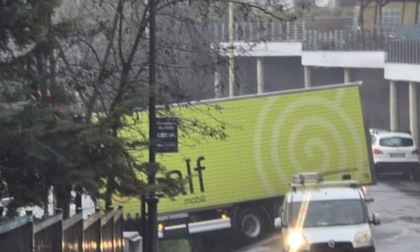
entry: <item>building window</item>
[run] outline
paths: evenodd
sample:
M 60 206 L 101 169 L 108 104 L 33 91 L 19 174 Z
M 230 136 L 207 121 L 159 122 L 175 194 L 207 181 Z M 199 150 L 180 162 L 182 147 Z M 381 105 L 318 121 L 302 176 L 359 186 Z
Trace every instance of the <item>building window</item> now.
M 390 28 L 394 28 L 400 26 L 402 23 L 402 12 L 401 10 L 391 9 L 383 9 L 382 14 L 382 26 L 385 27 Z

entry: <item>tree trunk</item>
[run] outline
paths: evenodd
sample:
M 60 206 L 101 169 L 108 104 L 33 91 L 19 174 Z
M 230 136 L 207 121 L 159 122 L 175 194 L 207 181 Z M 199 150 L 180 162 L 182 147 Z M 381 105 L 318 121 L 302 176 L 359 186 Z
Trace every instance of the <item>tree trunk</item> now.
M 105 209 L 112 206 L 113 205 L 112 196 L 112 195 L 115 190 L 115 189 L 117 186 L 113 177 L 109 176 L 107 182 L 105 196 Z
M 359 21 L 359 27 L 363 27 L 364 25 L 364 0 L 360 0 L 360 13 L 358 23 Z

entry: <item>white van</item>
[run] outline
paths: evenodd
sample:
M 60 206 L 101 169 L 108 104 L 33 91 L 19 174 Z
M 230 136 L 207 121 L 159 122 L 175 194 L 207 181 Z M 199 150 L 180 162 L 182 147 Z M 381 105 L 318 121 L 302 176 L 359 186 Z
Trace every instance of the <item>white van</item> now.
M 316 181 L 307 182 L 300 176 L 301 181 L 297 183 L 294 181 L 290 192 L 286 194 L 281 211 L 281 226 L 284 252 L 304 252 L 345 251 L 374 252 L 375 248 L 371 231 L 370 224 L 378 225 L 380 222 L 378 214 L 373 213 L 371 217 L 369 215 L 365 196 L 362 189 L 356 181 L 347 181 L 327 182 L 318 177 Z

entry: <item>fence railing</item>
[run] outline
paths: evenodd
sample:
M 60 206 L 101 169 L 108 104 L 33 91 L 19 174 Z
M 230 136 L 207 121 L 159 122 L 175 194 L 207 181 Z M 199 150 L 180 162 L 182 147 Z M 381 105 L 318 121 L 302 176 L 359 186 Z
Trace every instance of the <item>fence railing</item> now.
M 310 30 L 305 31 L 306 35 L 302 42 L 303 50 L 312 51 L 361 51 L 385 51 L 389 35 L 389 31 L 377 30 L 355 30 L 350 29 L 346 30 L 337 30 L 325 32 L 326 31 Z
M 348 51 L 385 51 L 387 48 L 387 42 L 394 35 L 394 30 L 379 27 L 375 28 L 371 28 L 353 29 L 350 18 L 324 18 L 324 19 L 312 21 L 287 22 L 273 21 L 259 22 L 235 23 L 234 28 L 234 42 L 292 42 L 302 42 L 303 46 L 303 50 L 325 50 Z M 229 28 L 226 22 L 214 22 L 207 25 L 205 33 L 209 40 L 217 43 L 229 41 Z M 338 20 L 338 24 L 333 23 Z
M 302 49 L 308 51 L 388 51 L 388 62 L 420 63 L 420 40 L 411 40 L 395 39 L 395 29 L 380 27 L 353 29 L 352 19 L 345 17 L 340 18 L 336 17 L 323 17 L 316 18 L 312 21 L 286 22 L 275 21 L 255 22 L 237 22 L 234 26 L 234 41 L 237 42 L 292 42 L 290 41 L 302 42 Z M 215 42 L 229 42 L 229 30 L 227 22 L 214 22 L 207 25 L 206 33 L 209 40 Z M 418 29 L 416 26 L 416 33 Z
M 305 30 L 311 30 L 328 31 L 336 29 L 348 29 L 353 27 L 354 21 L 352 17 L 313 17 L 312 19 L 297 21 L 263 21 L 243 22 L 239 21 L 234 23 L 234 40 L 237 41 L 254 42 L 267 41 L 271 42 L 292 41 L 301 41 L 304 37 Z M 209 40 L 216 42 L 228 42 L 229 38 L 229 26 L 227 22 L 215 21 L 211 21 L 207 26 L 206 32 Z
M 83 219 L 82 213 L 77 214 L 68 219 L 63 220 L 61 213 L 37 221 L 30 212 L 25 216 L 20 218 L 0 225 L 0 245 L 1 251 L 28 252 L 28 251 L 43 252 L 106 252 L 123 252 L 123 220 L 122 207 L 115 211 L 109 209 L 104 216 L 98 211 L 87 219 Z
M 411 40 L 397 39 L 393 39 L 389 41 L 387 49 L 387 57 L 386 62 L 402 63 L 415 64 L 420 64 L 420 40 Z
M 33 247 L 33 215 L 28 215 L 15 220 L 11 222 L 6 223 L 0 226 L 0 246 L 4 251 L 8 251 L 23 252 L 32 251 Z
M 326 16 L 316 16 L 318 17 L 313 17 L 310 19 L 306 19 L 305 22 L 305 26 L 307 29 L 314 30 L 328 31 L 333 30 L 350 29 L 355 26 L 355 22 L 354 17 L 346 17 Z
M 35 222 L 33 229 L 33 236 L 34 250 L 32 251 L 39 252 L 50 252 L 61 251 L 62 241 L 62 214 L 58 214 L 47 218 L 38 223 Z
M 303 50 L 326 50 L 349 51 L 371 51 L 386 50 L 387 42 L 391 36 L 393 31 L 386 29 L 377 28 L 365 29 L 354 29 L 350 26 L 344 26 L 346 22 L 337 26 L 343 28 L 337 29 L 330 29 L 330 26 L 321 26 L 315 22 L 259 22 L 255 23 L 235 23 L 234 28 L 234 42 L 292 42 L 302 42 L 303 46 Z M 229 29 L 226 23 L 215 22 L 208 25 L 206 32 L 209 40 L 220 43 L 229 41 Z
M 300 22 L 260 22 L 252 23 L 246 22 L 248 23 L 234 23 L 234 41 L 254 42 L 269 41 L 273 42 L 286 41 L 302 41 L 304 29 L 304 23 Z M 209 37 L 209 40 L 216 42 L 229 42 L 229 28 L 227 23 L 222 23 L 216 22 L 214 23 L 210 23 L 207 28 L 207 33 Z

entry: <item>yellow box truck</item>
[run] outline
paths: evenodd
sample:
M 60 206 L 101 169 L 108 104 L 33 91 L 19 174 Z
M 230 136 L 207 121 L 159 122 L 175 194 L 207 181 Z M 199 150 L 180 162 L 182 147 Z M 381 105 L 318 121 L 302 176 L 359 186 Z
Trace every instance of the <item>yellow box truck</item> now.
M 322 172 L 326 180 L 348 179 L 357 180 L 362 184 L 374 184 L 375 180 L 372 173 L 372 160 L 367 128 L 365 124 L 360 93 L 360 84 L 344 84 L 307 89 L 278 92 L 201 101 L 193 105 L 180 105 L 173 108 L 174 114 L 179 115 L 178 152 L 159 154 L 156 160 L 168 169 L 166 176 L 187 180 L 185 186 L 174 199 L 162 197 L 158 203 L 159 223 L 159 238 L 187 237 L 207 232 L 231 229 L 245 240 L 250 241 L 256 239 L 275 226 L 282 200 L 295 173 L 302 172 Z M 226 135 L 224 139 L 202 137 L 204 129 L 194 131 L 194 122 L 203 122 L 212 127 L 220 127 Z M 124 200 L 125 212 L 139 212 L 139 199 Z M 190 134 L 183 134 L 183 127 L 190 127 Z

